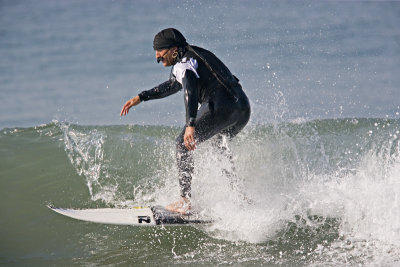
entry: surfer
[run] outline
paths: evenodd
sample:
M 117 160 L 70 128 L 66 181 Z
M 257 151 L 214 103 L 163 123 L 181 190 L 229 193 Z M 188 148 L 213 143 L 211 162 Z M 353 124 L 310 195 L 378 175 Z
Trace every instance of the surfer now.
M 248 122 L 250 115 L 250 105 L 247 97 L 243 91 L 238 79 L 229 70 L 214 54 L 207 50 L 187 43 L 185 38 L 177 29 L 169 28 L 161 31 L 155 35 L 153 45 L 157 62 L 162 62 L 164 67 L 172 67 L 170 77 L 167 81 L 149 90 L 140 93 L 126 102 L 122 108 L 120 115 L 127 115 L 130 108 L 144 101 L 166 97 L 183 89 L 186 112 L 186 124 L 176 140 L 176 156 L 179 175 L 181 198 L 178 202 L 169 205 L 165 208 L 171 211 L 182 213 L 187 213 L 190 209 L 191 185 L 192 175 L 194 167 L 192 154 L 198 144 L 216 135 L 220 136 L 224 135 L 231 138 L 240 132 Z

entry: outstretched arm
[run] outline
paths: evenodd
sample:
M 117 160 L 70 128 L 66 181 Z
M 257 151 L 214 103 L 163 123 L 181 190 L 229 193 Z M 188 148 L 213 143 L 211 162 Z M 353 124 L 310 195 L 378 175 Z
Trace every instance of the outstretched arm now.
M 149 90 L 141 92 L 139 95 L 127 101 L 122 108 L 120 115 L 120 116 L 127 115 L 131 107 L 139 104 L 140 102 L 145 101 L 152 99 L 157 99 L 166 97 L 177 92 L 182 88 L 181 84 L 180 84 L 174 80 L 169 80 Z
M 139 96 L 135 96 L 135 97 L 127 101 L 122 108 L 120 115 L 121 116 L 125 115 L 124 116 L 128 114 L 129 110 L 132 106 L 138 105 L 141 101 Z
M 142 101 L 146 101 L 154 99 L 158 99 L 166 97 L 175 93 L 182 89 L 182 85 L 175 81 L 176 80 L 169 80 L 149 90 L 144 91 L 139 94 L 140 100 Z

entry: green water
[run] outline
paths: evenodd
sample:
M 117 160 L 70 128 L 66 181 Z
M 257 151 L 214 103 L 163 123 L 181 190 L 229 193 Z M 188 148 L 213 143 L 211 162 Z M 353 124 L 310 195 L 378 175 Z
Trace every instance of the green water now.
M 166 204 L 178 196 L 174 152 L 174 140 L 180 129 L 168 127 L 144 126 L 80 126 L 57 122 L 32 128 L 2 129 L 0 137 L 0 264 L 9 266 L 77 265 L 222 265 L 245 266 L 251 265 L 288 266 L 376 264 L 391 266 L 397 264 L 400 251 L 398 223 L 399 207 L 399 121 L 379 119 L 342 119 L 250 127 L 230 144 L 235 159 L 236 169 L 243 182 L 243 189 L 256 201 L 250 206 L 234 198 L 235 192 L 225 184 L 215 171 L 224 162 L 215 155 L 209 143 L 203 144 L 196 153 L 196 171 L 193 183 L 194 203 L 216 219 L 216 224 L 209 226 L 144 227 L 114 226 L 81 222 L 61 216 L 48 209 L 46 205 L 69 208 L 87 208 L 125 206 L 136 204 Z

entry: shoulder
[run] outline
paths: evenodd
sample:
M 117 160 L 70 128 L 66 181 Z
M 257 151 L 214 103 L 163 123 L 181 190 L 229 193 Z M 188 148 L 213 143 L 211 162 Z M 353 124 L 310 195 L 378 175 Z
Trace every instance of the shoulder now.
M 174 68 L 180 69 L 184 68 L 185 69 L 197 69 L 198 67 L 198 60 L 196 58 L 192 57 L 183 57 L 180 61 L 175 64 Z
M 180 61 L 175 64 L 172 70 L 172 72 L 178 82 L 182 83 L 182 80 L 185 75 L 186 71 L 189 70 L 194 72 L 197 78 L 199 78 L 199 76 L 197 72 L 198 65 L 198 61 L 196 58 L 192 57 L 183 57 Z

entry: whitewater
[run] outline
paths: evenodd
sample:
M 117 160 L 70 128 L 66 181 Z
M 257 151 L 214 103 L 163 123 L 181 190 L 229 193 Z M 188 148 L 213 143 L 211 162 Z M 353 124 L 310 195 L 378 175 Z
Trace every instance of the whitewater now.
M 143 126 L 85 126 L 56 122 L 31 128 L 3 129 L 0 135 L 2 171 L 1 188 L 14 189 L 13 194 L 2 193 L 1 208 L 11 216 L 2 219 L 2 225 L 13 231 L 2 233 L 2 253 L 9 253 L 19 243 L 12 237 L 28 234 L 40 254 L 45 255 L 48 263 L 63 263 L 74 262 L 103 264 L 106 259 L 97 252 L 103 247 L 114 264 L 141 262 L 130 252 L 143 250 L 141 240 L 145 239 L 165 258 L 172 250 L 175 256 L 165 262 L 170 264 L 233 263 L 323 265 L 360 264 L 386 266 L 397 265 L 400 253 L 399 203 L 400 145 L 400 120 L 376 119 L 351 118 L 250 126 L 228 145 L 234 157 L 235 182 L 225 175 L 223 171 L 232 167 L 230 161 L 219 154 L 210 141 L 199 148 L 195 155 L 196 169 L 193 181 L 193 206 L 199 211 L 212 216 L 216 222 L 210 226 L 146 229 L 88 224 L 62 218 L 48 211 L 46 205 L 70 208 L 127 207 L 134 205 L 165 205 L 179 197 L 175 157 L 174 139 L 180 129 L 175 127 Z M 113 246 L 130 248 L 118 252 Z M 251 198 L 251 204 L 243 198 L 243 193 Z M 147 256 L 148 263 L 155 263 L 156 259 Z M 67 258 L 57 258 L 61 250 Z M 14 222 L 15 215 L 25 219 Z M 67 242 L 75 247 L 64 248 Z M 52 249 L 46 245 L 53 242 Z

